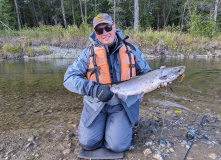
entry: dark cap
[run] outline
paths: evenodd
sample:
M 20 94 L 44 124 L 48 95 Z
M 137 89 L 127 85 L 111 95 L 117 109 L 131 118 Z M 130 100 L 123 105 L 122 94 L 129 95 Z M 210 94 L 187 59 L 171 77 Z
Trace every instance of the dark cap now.
M 94 29 L 97 25 L 102 23 L 113 24 L 113 21 L 111 17 L 106 13 L 102 13 L 98 14 L 95 18 L 94 16 L 93 23 L 93 27 Z

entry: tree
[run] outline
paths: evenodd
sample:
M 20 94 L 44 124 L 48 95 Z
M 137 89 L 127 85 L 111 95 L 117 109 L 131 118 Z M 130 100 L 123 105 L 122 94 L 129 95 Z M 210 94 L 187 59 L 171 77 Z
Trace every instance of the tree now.
M 96 9 L 96 4 L 97 6 L 96 0 L 95 1 L 95 14 L 97 12 Z
M 40 0 L 37 0 L 39 11 L 41 15 L 42 23 L 43 24 L 45 24 L 44 21 L 43 13 L 40 6 L 39 1 Z
M 163 27 L 164 31 L 167 25 L 168 19 L 172 9 L 172 5 L 174 0 L 166 0 L 168 1 L 163 0 Z
M 180 32 L 182 32 L 183 28 L 183 22 L 186 8 L 186 6 L 188 2 L 188 0 L 187 0 L 184 5 L 183 12 L 181 15 L 181 19 Z
M 39 27 L 38 20 L 38 18 L 36 12 L 35 6 L 33 0 L 31 2 L 32 6 L 31 4 L 31 10 L 33 18 L 33 22 L 35 27 Z
M 5 28 L 7 26 L 11 28 L 17 28 L 18 26 L 17 15 L 15 11 L 14 13 L 14 5 L 15 5 L 13 1 L 5 0 L 0 0 L 0 19 L 2 22 L 0 25 L 0 29 Z
M 217 19 L 218 7 L 220 2 L 218 1 L 220 0 L 215 0 L 215 4 L 214 15 L 214 21 L 216 24 Z
M 116 10 L 116 0 L 114 0 L 114 22 L 115 24 L 115 20 Z
M 139 21 L 139 7 L 138 0 L 134 0 L 134 29 L 138 34 L 138 29 L 139 25 L 138 27 Z
M 20 15 L 17 3 L 17 0 L 14 0 L 16 10 L 17 16 L 17 18 L 19 30 L 21 30 L 21 24 L 20 19 Z
M 75 19 L 74 7 L 74 3 L 73 0 L 71 2 L 72 10 L 73 22 L 74 26 L 76 24 Z
M 85 23 L 87 23 L 87 0 L 85 0 Z
M 63 18 L 65 29 L 67 26 L 65 14 L 64 4 L 63 0 L 61 0 L 61 6 Z
M 45 25 L 56 25 L 60 23 L 64 24 L 65 28 L 69 24 L 73 24 L 79 26 L 83 23 L 92 22 L 94 17 L 99 13 L 107 13 L 113 17 L 114 22 L 125 29 L 129 29 L 134 28 L 138 33 L 138 30 L 145 30 L 149 27 L 160 30 L 161 29 L 169 29 L 168 26 L 175 26 L 170 29 L 177 29 L 177 25 L 181 32 L 186 32 L 203 35 L 211 35 L 211 31 L 215 31 L 220 28 L 221 23 L 221 13 L 220 0 L 138 0 L 65 0 L 0 0 L 0 22 L 0 28 L 6 28 L 5 25 L 12 29 L 20 29 L 24 26 L 33 27 L 37 27 L 39 26 L 38 22 L 40 21 Z
M 84 18 L 83 14 L 81 2 L 81 0 L 79 0 L 81 13 L 82 21 L 84 24 L 84 19 L 83 16 Z

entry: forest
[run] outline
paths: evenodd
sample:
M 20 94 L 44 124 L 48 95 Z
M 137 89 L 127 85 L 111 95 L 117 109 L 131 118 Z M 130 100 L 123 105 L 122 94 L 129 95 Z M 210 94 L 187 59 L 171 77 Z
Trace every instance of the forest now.
M 20 55 L 35 56 L 41 54 L 50 54 L 49 46 L 56 46 L 66 48 L 77 48 L 82 49 L 90 44 L 88 37 L 93 30 L 92 25 L 93 18 L 100 13 L 107 13 L 111 15 L 117 27 L 123 31 L 123 36 L 127 35 L 130 37 L 129 41 L 139 47 L 144 54 L 149 55 L 173 55 L 196 56 L 194 55 L 221 56 L 221 4 L 221 0 L 0 0 L 0 57 L 7 58 L 18 53 Z M 40 54 L 32 47 L 39 46 Z
M 156 30 L 164 30 L 168 28 L 172 28 L 181 32 L 187 32 L 203 36 L 212 36 L 220 31 L 221 21 L 221 14 L 220 0 L 0 0 L 0 29 L 20 30 L 23 28 L 38 27 L 41 25 L 50 25 L 54 26 L 59 24 L 66 28 L 71 25 L 81 26 L 83 23 L 91 26 L 93 18 L 99 13 L 103 13 L 105 12 L 111 15 L 118 26 L 123 29 L 133 29 L 143 31 L 149 28 Z

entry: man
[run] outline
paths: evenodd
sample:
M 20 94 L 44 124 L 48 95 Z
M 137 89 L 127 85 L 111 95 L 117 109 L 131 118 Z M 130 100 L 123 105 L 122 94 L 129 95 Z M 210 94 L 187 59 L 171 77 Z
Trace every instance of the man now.
M 121 82 L 129 79 L 134 76 L 143 74 L 152 71 L 142 55 L 141 51 L 134 45 L 128 42 L 122 38 L 122 31 L 115 28 L 112 18 L 107 13 L 102 13 L 93 18 L 93 28 L 94 30 L 89 37 L 92 44 L 83 50 L 81 54 L 76 58 L 74 62 L 67 70 L 64 77 L 64 85 L 69 91 L 84 95 L 84 99 L 83 101 L 84 105 L 78 130 L 78 138 L 80 144 L 84 150 L 93 150 L 102 146 L 115 152 L 121 152 L 126 150 L 130 147 L 132 138 L 132 127 L 138 119 L 139 111 L 139 102 L 136 95 L 127 97 L 126 102 L 122 101 L 109 90 L 112 84 Z

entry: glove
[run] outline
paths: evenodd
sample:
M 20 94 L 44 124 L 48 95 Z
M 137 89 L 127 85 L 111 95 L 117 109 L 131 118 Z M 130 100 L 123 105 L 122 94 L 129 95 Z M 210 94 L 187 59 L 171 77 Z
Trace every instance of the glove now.
M 97 97 L 100 101 L 105 102 L 107 102 L 113 97 L 114 93 L 110 91 L 110 89 L 109 85 L 100 85 L 97 89 Z

